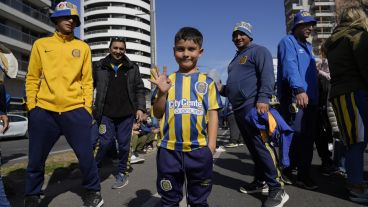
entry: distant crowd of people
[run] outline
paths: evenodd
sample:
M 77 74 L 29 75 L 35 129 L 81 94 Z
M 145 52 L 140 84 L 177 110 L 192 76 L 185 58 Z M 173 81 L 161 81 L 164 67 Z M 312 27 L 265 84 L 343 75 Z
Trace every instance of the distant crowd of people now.
M 24 207 L 36 207 L 41 205 L 46 160 L 54 144 L 63 134 L 77 156 L 85 193 L 82 197 L 84 207 L 101 207 L 104 203 L 101 193 L 99 170 L 106 155 L 111 154 L 117 161 L 117 170 L 112 189 L 120 189 L 127 185 L 132 168 L 131 164 L 145 162 L 140 154 L 157 148 L 157 190 L 161 198 L 161 207 L 178 206 L 183 197 L 183 185 L 187 186 L 186 199 L 189 206 L 208 206 L 207 200 L 212 190 L 213 178 L 213 154 L 216 150 L 217 131 L 224 118 L 230 129 L 230 141 L 225 147 L 230 148 L 246 145 L 254 162 L 254 181 L 238 189 L 245 194 L 260 193 L 269 194 L 262 206 L 269 207 L 281 207 L 290 199 L 283 184 L 293 184 L 312 191 L 319 187 L 311 175 L 311 165 L 315 143 L 321 162 L 321 174 L 344 177 L 351 201 L 368 204 L 368 189 L 363 177 L 364 155 L 368 137 L 368 58 L 365 58 L 368 48 L 368 20 L 366 6 L 348 6 L 340 15 L 338 24 L 331 36 L 322 44 L 320 61 L 316 61 L 309 39 L 317 22 L 306 10 L 295 14 L 291 33 L 280 40 L 277 52 L 278 63 L 277 76 L 275 81 L 271 52 L 265 47 L 254 43 L 253 26 L 248 22 L 242 21 L 236 24 L 230 33 L 237 52 L 228 67 L 228 77 L 224 85 L 198 69 L 197 62 L 203 53 L 203 36 L 197 28 L 183 27 L 175 35 L 173 53 L 179 69 L 169 75 L 165 65 L 162 70 L 156 67 L 152 68 L 150 81 L 154 86 L 151 111 L 146 108 L 145 88 L 137 65 L 126 56 L 126 43 L 124 37 L 112 37 L 109 46 L 109 55 L 92 65 L 91 51 L 87 43 L 74 37 L 73 29 L 81 24 L 76 5 L 65 1 L 57 4 L 51 16 L 56 30 L 52 36 L 38 39 L 34 42 L 31 53 L 25 87 L 29 117 L 29 159 L 26 171 L 26 179 Z M 3 124 L 2 132 L 6 131 L 9 125 L 5 109 L 0 108 L 0 120 Z M 0 206 L 9 206 L 2 183 L 0 178 Z M 225 105 L 221 101 L 221 96 L 226 97 Z M 4 65 L 2 60 L 2 70 L 5 75 Z

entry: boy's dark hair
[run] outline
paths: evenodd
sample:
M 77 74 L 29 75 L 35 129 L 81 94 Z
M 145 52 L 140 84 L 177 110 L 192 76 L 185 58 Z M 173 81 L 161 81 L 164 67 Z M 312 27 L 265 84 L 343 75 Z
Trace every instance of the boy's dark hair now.
M 175 38 L 175 45 L 178 41 L 182 40 L 186 41 L 187 40 L 192 40 L 193 42 L 201 47 L 202 47 L 203 40 L 203 36 L 200 31 L 195 28 L 191 27 L 183 27 L 176 33 Z
M 109 48 L 111 48 L 113 42 L 120 42 L 124 43 L 125 48 L 126 46 L 126 42 L 124 37 L 114 36 L 116 37 L 112 37 L 109 45 Z

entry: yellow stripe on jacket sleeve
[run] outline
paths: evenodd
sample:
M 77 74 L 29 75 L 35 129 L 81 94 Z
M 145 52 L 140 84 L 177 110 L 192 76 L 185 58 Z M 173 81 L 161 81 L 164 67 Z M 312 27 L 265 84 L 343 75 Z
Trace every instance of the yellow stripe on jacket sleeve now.
M 181 126 L 182 124 L 183 151 L 191 151 L 191 142 L 190 138 L 191 132 L 191 114 L 189 113 L 184 113 L 180 116 L 182 117 L 182 121 Z M 182 99 L 191 100 L 191 96 L 190 98 L 191 92 L 191 77 L 185 76 L 183 77 L 182 88 Z
M 200 146 L 207 146 L 207 144 L 206 137 L 201 132 L 203 128 L 202 125 L 204 117 L 205 116 L 207 117 L 205 121 L 206 121 L 206 125 L 207 127 L 208 119 L 208 115 L 207 111 L 204 111 L 204 113 L 202 116 L 199 116 L 198 114 L 197 118 L 196 129 L 198 133 L 198 135 L 197 139 Z M 205 82 L 206 80 L 206 76 L 202 74 L 200 74 L 198 78 L 198 81 L 201 82 Z M 198 92 L 197 97 L 198 102 L 203 103 L 203 94 L 199 94 Z M 204 107 L 202 103 L 202 109 L 204 110 Z
M 353 144 L 352 135 L 351 130 L 352 126 L 349 114 L 347 107 L 346 101 L 346 97 L 347 96 L 344 95 L 340 96 L 340 100 L 342 112 L 344 114 L 342 114 L 344 118 L 344 123 L 346 127 L 348 136 L 349 136 L 350 141 L 349 139 L 350 144 Z
M 169 139 L 167 145 L 167 149 L 174 150 L 175 150 L 176 135 L 175 134 L 175 124 L 174 107 L 172 108 L 166 109 L 166 113 L 168 110 L 168 120 L 166 120 L 166 122 L 168 125 L 168 133 Z M 175 85 L 176 73 L 174 73 L 169 76 L 169 78 L 173 86 L 169 91 L 167 101 L 174 100 L 175 100 Z

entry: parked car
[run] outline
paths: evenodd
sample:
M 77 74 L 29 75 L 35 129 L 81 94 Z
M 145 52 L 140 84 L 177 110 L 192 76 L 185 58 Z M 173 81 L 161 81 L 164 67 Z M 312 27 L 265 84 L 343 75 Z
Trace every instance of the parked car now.
M 20 115 L 12 114 L 7 114 L 9 119 L 9 129 L 3 134 L 4 133 L 0 133 L 0 139 L 8 138 L 13 137 L 24 137 L 28 138 L 28 118 Z
M 10 102 L 8 106 L 8 113 L 21 115 L 23 116 L 27 116 L 26 103 L 25 99 L 22 97 L 11 97 L 10 100 Z

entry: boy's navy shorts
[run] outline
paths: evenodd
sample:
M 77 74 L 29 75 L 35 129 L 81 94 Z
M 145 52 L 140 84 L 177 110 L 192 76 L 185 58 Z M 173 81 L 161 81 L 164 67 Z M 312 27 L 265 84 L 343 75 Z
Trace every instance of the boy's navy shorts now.
M 187 187 L 186 187 L 188 194 L 187 201 L 190 206 L 208 206 L 207 200 L 212 188 L 212 178 L 213 160 L 212 153 L 208 147 L 205 147 L 188 152 L 169 150 L 165 148 L 159 147 L 157 154 L 157 190 L 161 197 L 162 206 L 178 206 L 183 197 L 183 185 L 186 177 Z

